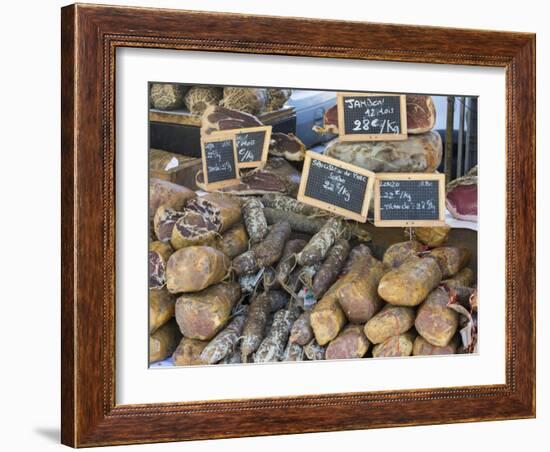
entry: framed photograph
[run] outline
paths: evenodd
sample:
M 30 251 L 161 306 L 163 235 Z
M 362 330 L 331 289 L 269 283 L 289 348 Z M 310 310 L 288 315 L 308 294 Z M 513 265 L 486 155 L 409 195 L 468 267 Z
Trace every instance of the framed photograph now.
M 533 34 L 137 8 L 73 5 L 62 8 L 62 443 L 75 447 L 191 440 L 535 417 L 535 38 Z M 245 144 L 255 165 L 240 165 L 236 137 L 253 131 L 264 134 L 263 142 L 249 135 Z M 354 96 L 353 114 L 341 116 L 341 101 Z M 363 131 L 345 139 L 356 120 Z

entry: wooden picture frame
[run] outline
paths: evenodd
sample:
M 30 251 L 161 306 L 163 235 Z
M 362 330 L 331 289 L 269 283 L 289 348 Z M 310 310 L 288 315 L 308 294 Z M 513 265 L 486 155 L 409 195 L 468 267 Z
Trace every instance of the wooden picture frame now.
M 234 134 L 224 133 L 219 133 L 219 134 L 201 137 L 200 143 L 201 147 L 201 155 L 203 176 L 205 189 L 208 191 L 215 190 L 236 184 L 240 181 L 235 138 Z M 205 147 L 208 143 L 217 142 L 222 142 L 231 140 L 233 144 L 233 152 L 235 177 L 213 182 L 209 181 L 207 168 L 208 166 L 207 160 L 205 156 Z
M 63 444 L 76 447 L 360 429 L 397 426 L 528 418 L 535 415 L 535 34 L 523 33 L 275 17 L 77 4 L 62 8 L 62 104 L 61 167 L 62 242 L 61 373 L 62 411 L 61 434 Z M 381 61 L 450 64 L 506 68 L 506 149 L 489 151 L 505 153 L 506 189 L 505 383 L 488 385 L 232 400 L 126 405 L 116 404 L 115 315 L 116 276 L 115 271 L 115 78 L 116 50 L 125 47 L 262 54 Z M 303 33 L 304 29 L 322 29 L 323 33 Z
M 267 160 L 272 130 L 272 126 L 266 126 L 250 127 L 239 129 L 230 129 L 222 131 L 218 131 L 212 132 L 212 136 L 216 136 L 220 134 L 230 134 L 234 136 L 236 144 L 237 150 L 237 159 L 239 158 L 238 153 L 237 136 L 242 133 L 265 132 L 265 137 L 260 160 L 251 161 L 245 162 L 237 162 L 238 168 L 251 168 L 264 166 Z
M 378 173 L 374 182 L 374 224 L 378 227 L 428 227 L 441 226 L 445 225 L 445 175 L 436 173 Z M 381 220 L 380 183 L 385 180 L 420 180 L 437 181 L 439 195 L 438 208 L 439 216 L 438 220 Z
M 347 218 L 362 222 L 366 222 L 369 207 L 373 192 L 373 187 L 375 179 L 375 173 L 360 167 L 317 153 L 307 150 L 304 162 L 301 180 L 298 192 L 297 199 L 302 202 L 320 208 Z M 367 186 L 363 197 L 361 213 L 357 213 L 353 211 L 330 204 L 310 196 L 306 195 L 306 187 L 310 172 L 312 159 L 318 160 L 355 173 L 360 174 L 368 178 Z
M 378 93 L 342 92 L 338 92 L 337 95 L 338 122 L 339 126 L 339 139 L 343 141 L 399 141 L 406 140 L 408 136 L 407 129 L 407 118 L 406 95 L 400 94 Z M 391 133 L 371 134 L 352 134 L 346 133 L 345 120 L 345 114 L 344 97 L 352 97 L 350 96 L 372 97 L 376 96 L 393 97 L 400 97 L 400 133 L 395 134 Z

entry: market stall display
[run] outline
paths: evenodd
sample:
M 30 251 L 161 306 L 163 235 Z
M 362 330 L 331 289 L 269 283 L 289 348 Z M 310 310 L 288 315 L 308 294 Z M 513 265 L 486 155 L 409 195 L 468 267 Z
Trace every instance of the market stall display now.
M 174 366 L 316 360 L 380 358 L 391 356 L 438 355 L 475 352 L 477 342 L 476 233 L 445 225 L 437 213 L 437 224 L 412 227 L 383 227 L 374 224 L 371 197 L 376 196 L 371 184 L 356 185 L 361 175 L 382 179 L 382 173 L 419 174 L 415 180 L 421 185 L 441 177 L 434 173 L 442 160 L 443 148 L 440 135 L 433 130 L 436 114 L 431 96 L 406 95 L 407 132 L 401 141 L 342 141 L 339 137 L 325 147 L 321 162 L 344 162 L 323 167 L 328 179 L 337 180 L 341 185 L 322 183 L 310 197 L 298 197 L 298 188 L 309 176 L 302 165 L 305 156 L 312 152 L 293 134 L 272 133 L 266 163 L 256 168 L 231 168 L 233 182 L 213 189 L 203 175 L 224 160 L 222 153 L 211 153 L 195 176 L 197 189 L 189 189 L 171 179 L 150 179 L 151 238 L 149 247 L 150 333 L 151 349 L 150 360 Z M 279 108 L 291 94 L 285 90 L 225 87 L 222 92 L 195 88 L 188 89 L 185 101 L 201 116 L 201 131 L 205 144 L 230 131 L 264 126 L 256 115 L 267 108 Z M 477 174 L 470 174 L 448 185 L 441 199 L 436 189 L 434 201 L 472 219 L 470 207 L 463 208 L 461 188 L 477 184 Z M 323 195 L 322 190 L 345 189 L 347 185 L 359 191 L 361 216 L 345 215 L 355 209 L 349 200 L 336 209 L 308 200 Z M 323 124 L 338 132 L 337 119 L 327 110 Z M 324 198 L 329 204 L 339 202 L 336 195 Z M 395 187 L 392 196 L 400 193 Z

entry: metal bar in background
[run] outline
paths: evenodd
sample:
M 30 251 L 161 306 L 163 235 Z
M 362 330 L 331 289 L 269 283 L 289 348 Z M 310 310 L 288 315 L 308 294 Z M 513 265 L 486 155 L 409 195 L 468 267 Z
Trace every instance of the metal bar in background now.
M 469 171 L 470 167 L 471 139 L 471 131 L 472 133 L 471 120 L 472 115 L 471 106 L 472 108 L 471 98 L 467 98 L 466 121 L 466 129 L 465 148 L 464 171 L 465 174 Z
M 464 139 L 464 124 L 465 106 L 466 97 L 459 97 L 458 99 L 460 108 L 459 113 L 459 128 L 458 132 L 457 153 L 456 178 L 463 176 L 463 171 Z
M 477 129 L 478 131 L 477 117 L 478 99 L 475 97 L 470 97 L 467 106 L 467 119 L 466 142 L 465 167 L 465 174 L 474 166 L 478 164 L 478 150 Z
M 444 170 L 446 178 L 446 184 L 452 180 L 453 145 L 454 117 L 454 110 L 455 100 L 454 96 L 447 96 L 447 107 L 446 128 L 445 147 L 445 151 Z

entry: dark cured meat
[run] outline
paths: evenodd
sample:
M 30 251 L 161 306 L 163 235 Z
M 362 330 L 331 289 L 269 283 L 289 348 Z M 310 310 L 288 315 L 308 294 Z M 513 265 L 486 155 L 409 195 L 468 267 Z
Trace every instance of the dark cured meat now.
M 269 149 L 269 154 L 275 156 L 284 158 L 291 161 L 300 161 L 304 160 L 306 148 L 305 144 L 296 136 L 294 134 L 272 133 Z
M 251 198 L 242 204 L 242 213 L 244 221 L 251 243 L 259 243 L 265 236 L 267 234 L 268 228 L 267 222 L 263 212 L 263 204 L 256 198 Z
M 283 284 L 285 284 L 292 270 L 295 266 L 295 260 L 293 256 L 301 251 L 307 243 L 306 241 L 299 239 L 292 240 L 289 240 L 285 245 L 282 256 L 276 267 L 275 274 L 275 280 L 273 283 L 273 287 L 279 287 Z
M 419 95 L 406 95 L 407 117 L 407 133 L 412 134 L 416 134 L 428 132 L 434 127 L 436 118 L 436 111 L 431 96 Z M 317 127 L 313 129 L 319 133 L 338 133 L 338 121 L 337 106 L 335 105 L 327 110 L 324 115 L 324 122 L 323 127 Z
M 241 275 L 254 272 L 263 267 L 272 265 L 280 260 L 285 243 L 287 242 L 291 232 L 290 225 L 286 222 L 281 222 L 272 226 L 268 234 L 264 240 L 256 245 L 250 250 L 238 256 L 233 260 L 232 265 L 234 270 L 237 275 Z
M 293 232 L 300 232 L 312 235 L 318 232 L 325 223 L 326 222 L 326 218 L 311 217 L 293 212 L 270 208 L 269 206 L 264 209 L 264 214 L 268 224 L 273 224 L 280 221 L 288 221 Z
M 267 194 L 262 197 L 262 204 L 267 207 L 309 216 L 326 216 L 326 211 L 319 208 L 302 203 L 291 197 L 275 193 Z
M 257 169 L 241 176 L 240 183 L 223 188 L 218 191 L 233 195 L 242 196 L 257 195 L 271 193 L 279 193 L 288 194 L 292 193 L 293 187 L 280 177 L 273 173 L 264 169 Z M 197 185 L 203 189 L 205 188 L 202 170 L 197 176 Z
M 292 324 L 297 317 L 295 309 L 281 309 L 274 314 L 273 323 L 268 333 L 258 348 L 254 356 L 254 362 L 275 362 L 282 359 L 289 335 Z
M 344 224 L 340 218 L 334 217 L 327 220 L 325 224 L 312 238 L 300 253 L 295 257 L 299 265 L 306 266 L 310 266 L 314 264 L 319 263 L 323 260 L 334 243 L 345 231 Z
M 241 351 L 241 359 L 243 363 L 247 362 L 249 355 L 256 351 L 263 339 L 265 330 L 271 311 L 271 304 L 265 293 L 262 293 L 252 300 L 249 307 L 247 319 L 246 318 L 242 334 Z
M 254 251 L 258 266 L 261 267 L 272 265 L 280 260 L 284 247 L 291 233 L 290 225 L 286 222 L 280 222 L 272 226 L 266 238 L 254 247 Z
M 209 222 L 216 226 L 218 233 L 223 233 L 234 225 L 242 220 L 241 208 L 239 199 L 226 194 L 213 192 L 192 200 L 188 202 L 187 206 L 188 210 L 194 211 L 203 216 Z
M 363 244 L 361 244 L 356 246 L 350 251 L 349 256 L 342 269 L 341 276 L 343 276 L 353 271 L 354 268 L 359 268 L 355 266 L 360 266 L 365 265 L 369 261 L 372 256 L 372 253 L 369 247 Z
M 407 95 L 406 98 L 407 120 L 407 132 L 413 134 L 424 133 L 429 131 L 434 127 L 436 119 L 436 110 L 431 96 L 417 95 Z
M 158 240 L 162 242 L 168 242 L 171 240 L 173 229 L 178 220 L 183 217 L 184 213 L 163 205 L 157 209 L 153 219 L 153 229 Z
M 149 217 L 151 220 L 161 205 L 178 210 L 182 210 L 190 199 L 196 198 L 196 193 L 188 188 L 165 180 L 151 178 L 149 184 Z
M 176 223 L 172 230 L 171 244 L 176 249 L 180 249 L 187 246 L 198 245 L 213 245 L 216 239 L 217 235 L 218 226 L 211 222 L 209 218 L 195 211 L 187 210 L 183 215 Z
M 310 323 L 310 319 L 311 311 L 306 311 L 301 314 L 292 326 L 290 335 L 289 342 L 298 344 L 304 346 L 308 344 L 314 337 L 312 328 Z
M 336 280 L 347 258 L 350 251 L 350 246 L 348 241 L 344 239 L 338 239 L 330 249 L 326 258 L 321 267 L 315 275 L 313 279 L 312 290 L 315 298 L 319 299 Z
M 459 185 L 449 191 L 446 198 L 446 207 L 454 218 L 467 221 L 477 221 L 477 201 L 478 195 L 477 188 L 477 184 L 472 184 L 468 185 Z
M 204 112 L 202 116 L 202 122 L 201 133 L 209 134 L 214 131 L 221 131 L 226 130 L 261 126 L 263 125 L 261 121 L 253 115 L 228 108 L 217 106 L 209 106 Z
M 166 282 L 166 268 L 168 259 L 173 252 L 172 248 L 168 243 L 164 243 L 159 241 L 150 242 L 149 247 L 148 261 L 149 281 L 149 289 L 160 289 L 164 287 Z

